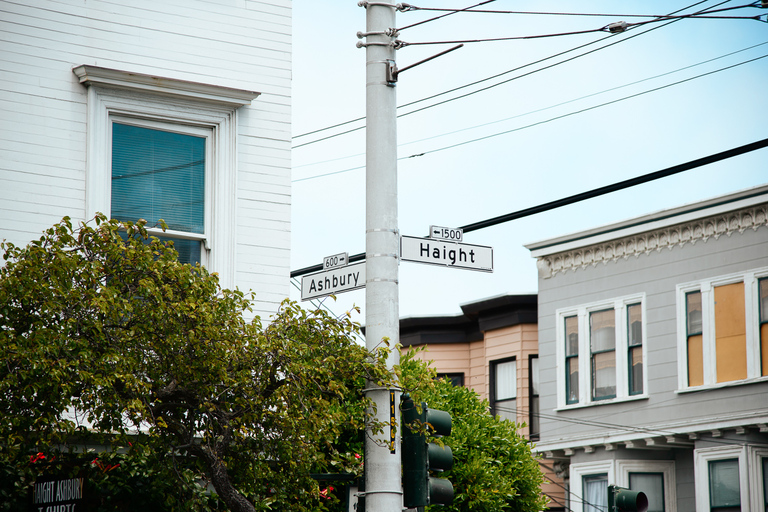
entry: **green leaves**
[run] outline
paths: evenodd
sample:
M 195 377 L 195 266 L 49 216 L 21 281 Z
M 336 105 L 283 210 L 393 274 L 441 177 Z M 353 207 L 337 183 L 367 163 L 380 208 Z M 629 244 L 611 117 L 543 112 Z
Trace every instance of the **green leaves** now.
M 232 510 L 278 509 L 321 510 L 316 483 L 308 477 L 310 471 L 349 466 L 349 453 L 334 448 L 349 429 L 359 431 L 366 423 L 369 404 L 360 392 L 367 380 L 389 384 L 392 379 L 384 364 L 389 351 L 383 348 L 371 354 L 354 342 L 360 327 L 348 317 L 336 319 L 320 311 L 307 311 L 287 300 L 266 328 L 259 318 L 246 322 L 251 296 L 236 290 L 221 290 L 217 277 L 201 267 L 180 264 L 173 249 L 148 234 L 144 221 L 123 224 L 99 215 L 93 225 L 72 226 L 66 218 L 24 249 L 3 243 L 5 265 L 0 271 L 0 407 L 0 466 L 17 476 L 9 481 L 26 489 L 36 470 L 27 466 L 30 453 L 58 451 L 62 462 L 69 452 L 96 445 L 117 469 L 98 474 L 99 487 L 117 492 L 119 500 L 103 493 L 101 508 L 113 511 L 116 503 L 138 503 L 151 495 L 151 503 L 164 503 L 167 510 L 212 510 L 223 502 Z M 93 473 L 93 468 L 69 461 L 66 470 Z M 151 489 L 153 479 L 163 479 L 162 500 Z M 146 491 L 141 497 L 124 491 L 131 486 Z M 205 494 L 206 484 L 211 483 L 217 492 Z
M 417 351 L 410 351 L 402 355 L 399 373 L 403 389 L 409 392 L 417 403 L 424 401 L 432 408 L 445 411 L 451 414 L 453 422 L 451 435 L 441 439 L 453 450 L 454 468 L 440 476 L 451 479 L 455 490 L 454 502 L 451 506 L 439 507 L 443 512 L 494 512 L 499 511 L 532 512 L 543 510 L 548 501 L 539 488 L 544 480 L 537 459 L 533 456 L 529 442 L 517 432 L 517 425 L 490 415 L 488 402 L 480 399 L 475 392 L 464 387 L 456 387 L 446 380 L 434 381 L 434 370 L 416 358 Z

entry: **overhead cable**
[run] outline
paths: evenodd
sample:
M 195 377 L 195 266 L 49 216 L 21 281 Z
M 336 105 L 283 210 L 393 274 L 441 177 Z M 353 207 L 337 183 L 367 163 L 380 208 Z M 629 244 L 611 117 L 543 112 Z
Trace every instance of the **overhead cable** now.
M 398 158 L 397 161 L 424 156 L 428 154 L 455 148 L 531 128 L 561 119 L 593 110 L 664 89 L 746 64 L 768 57 L 767 53 L 761 56 L 681 80 L 602 103 L 526 125 L 449 145 L 434 149 L 422 151 L 414 154 Z M 292 180 L 292 182 L 299 182 L 348 172 L 365 168 L 365 165 L 354 167 Z M 760 46 L 767 43 L 761 43 L 752 47 Z
M 662 25 L 653 27 L 643 32 L 629 36 L 569 58 L 529 72 L 477 90 L 398 115 L 399 118 L 478 93 L 512 81 L 568 62 L 645 34 L 681 20 L 673 19 Z M 613 36 L 609 35 L 604 38 L 589 42 L 552 55 L 482 79 L 438 93 L 400 105 L 398 109 L 407 107 L 489 81 L 514 72 L 581 49 L 600 42 Z M 364 116 L 294 136 L 295 139 L 365 120 Z M 365 126 L 361 126 L 294 146 L 294 149 L 357 131 L 362 130 Z M 675 12 L 671 15 L 707 2 L 707 0 L 701 0 Z M 727 0 L 713 6 L 713 8 L 728 2 Z
M 768 138 L 667 168 L 662 170 L 640 176 L 564 198 L 489 219 L 469 224 L 460 228 L 465 232 L 469 232 L 493 226 L 510 221 L 540 213 L 582 201 L 656 180 L 706 165 L 754 151 L 768 146 Z M 293 278 L 323 270 L 323 265 L 319 264 L 292 271 L 289 276 Z M 365 252 L 349 256 L 349 263 L 365 260 Z

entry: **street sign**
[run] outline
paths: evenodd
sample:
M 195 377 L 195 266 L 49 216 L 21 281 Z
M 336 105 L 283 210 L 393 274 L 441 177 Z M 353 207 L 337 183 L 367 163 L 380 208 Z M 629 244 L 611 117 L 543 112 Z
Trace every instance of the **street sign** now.
M 430 233 L 429 237 L 435 239 L 439 239 L 456 242 L 461 242 L 463 239 L 463 230 L 460 228 L 451 228 L 432 225 L 434 226 L 430 226 Z
M 315 298 L 358 289 L 365 287 L 366 282 L 365 261 L 354 264 L 306 275 L 302 277 L 301 295 L 301 300 L 309 300 Z
M 400 236 L 400 256 L 402 260 L 444 266 L 480 271 L 493 272 L 493 247 L 483 246 L 437 240 L 430 238 L 424 238 Z
M 346 266 L 349 264 L 348 253 L 344 252 L 331 256 L 325 257 L 323 262 L 323 266 L 324 270 Z

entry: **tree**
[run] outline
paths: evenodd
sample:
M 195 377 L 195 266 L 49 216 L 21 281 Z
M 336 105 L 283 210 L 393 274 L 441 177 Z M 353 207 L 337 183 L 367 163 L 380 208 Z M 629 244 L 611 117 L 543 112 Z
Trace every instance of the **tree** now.
M 309 312 L 286 300 L 269 326 L 263 327 L 258 317 L 248 322 L 251 297 L 239 291 L 220 289 L 217 276 L 200 267 L 179 263 L 173 247 L 148 234 L 144 222 L 122 223 L 98 215 L 93 222 L 74 228 L 68 218 L 47 230 L 41 238 L 22 248 L 2 242 L 5 265 L 0 271 L 0 469 L 3 473 L 0 495 L 9 511 L 44 466 L 48 471 L 87 475 L 103 511 L 147 501 L 146 509 L 214 510 L 222 504 L 235 512 L 271 509 L 322 510 L 316 484 L 308 474 L 346 465 L 352 458 L 334 448 L 345 429 L 363 430 L 369 404 L 360 392 L 366 381 L 389 385 L 385 347 L 371 354 L 353 340 L 360 326 L 347 317 L 338 320 L 320 311 Z M 98 453 L 84 451 L 96 445 Z
M 403 389 L 409 391 L 416 403 L 426 402 L 430 408 L 446 411 L 451 414 L 453 423 L 451 435 L 440 440 L 452 448 L 454 459 L 453 469 L 439 476 L 449 478 L 453 484 L 455 494 L 452 506 L 432 507 L 443 512 L 537 512 L 546 508 L 547 498 L 540 492 L 544 478 L 537 459 L 531 451 L 531 444 L 519 434 L 515 423 L 492 416 L 489 412 L 488 400 L 481 400 L 476 392 L 461 386 L 454 386 L 446 379 L 434 380 L 435 372 L 426 363 L 414 358 L 415 350 L 402 355 L 399 373 Z

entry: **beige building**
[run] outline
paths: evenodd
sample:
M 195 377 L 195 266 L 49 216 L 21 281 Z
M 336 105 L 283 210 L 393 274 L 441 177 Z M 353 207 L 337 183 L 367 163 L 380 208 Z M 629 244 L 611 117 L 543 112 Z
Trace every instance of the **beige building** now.
M 415 317 L 400 319 L 400 341 L 404 347 L 428 347 L 420 356 L 424 360 L 432 360 L 439 376 L 450 378 L 456 384 L 475 390 L 482 399 L 487 399 L 492 413 L 518 423 L 520 433 L 534 442 L 539 438 L 538 356 L 537 295 L 532 294 L 500 296 L 462 305 L 462 314 L 457 316 Z M 542 490 L 550 499 L 550 509 L 564 511 L 565 489 L 551 460 L 541 460 L 542 469 L 550 483 L 545 484 Z

